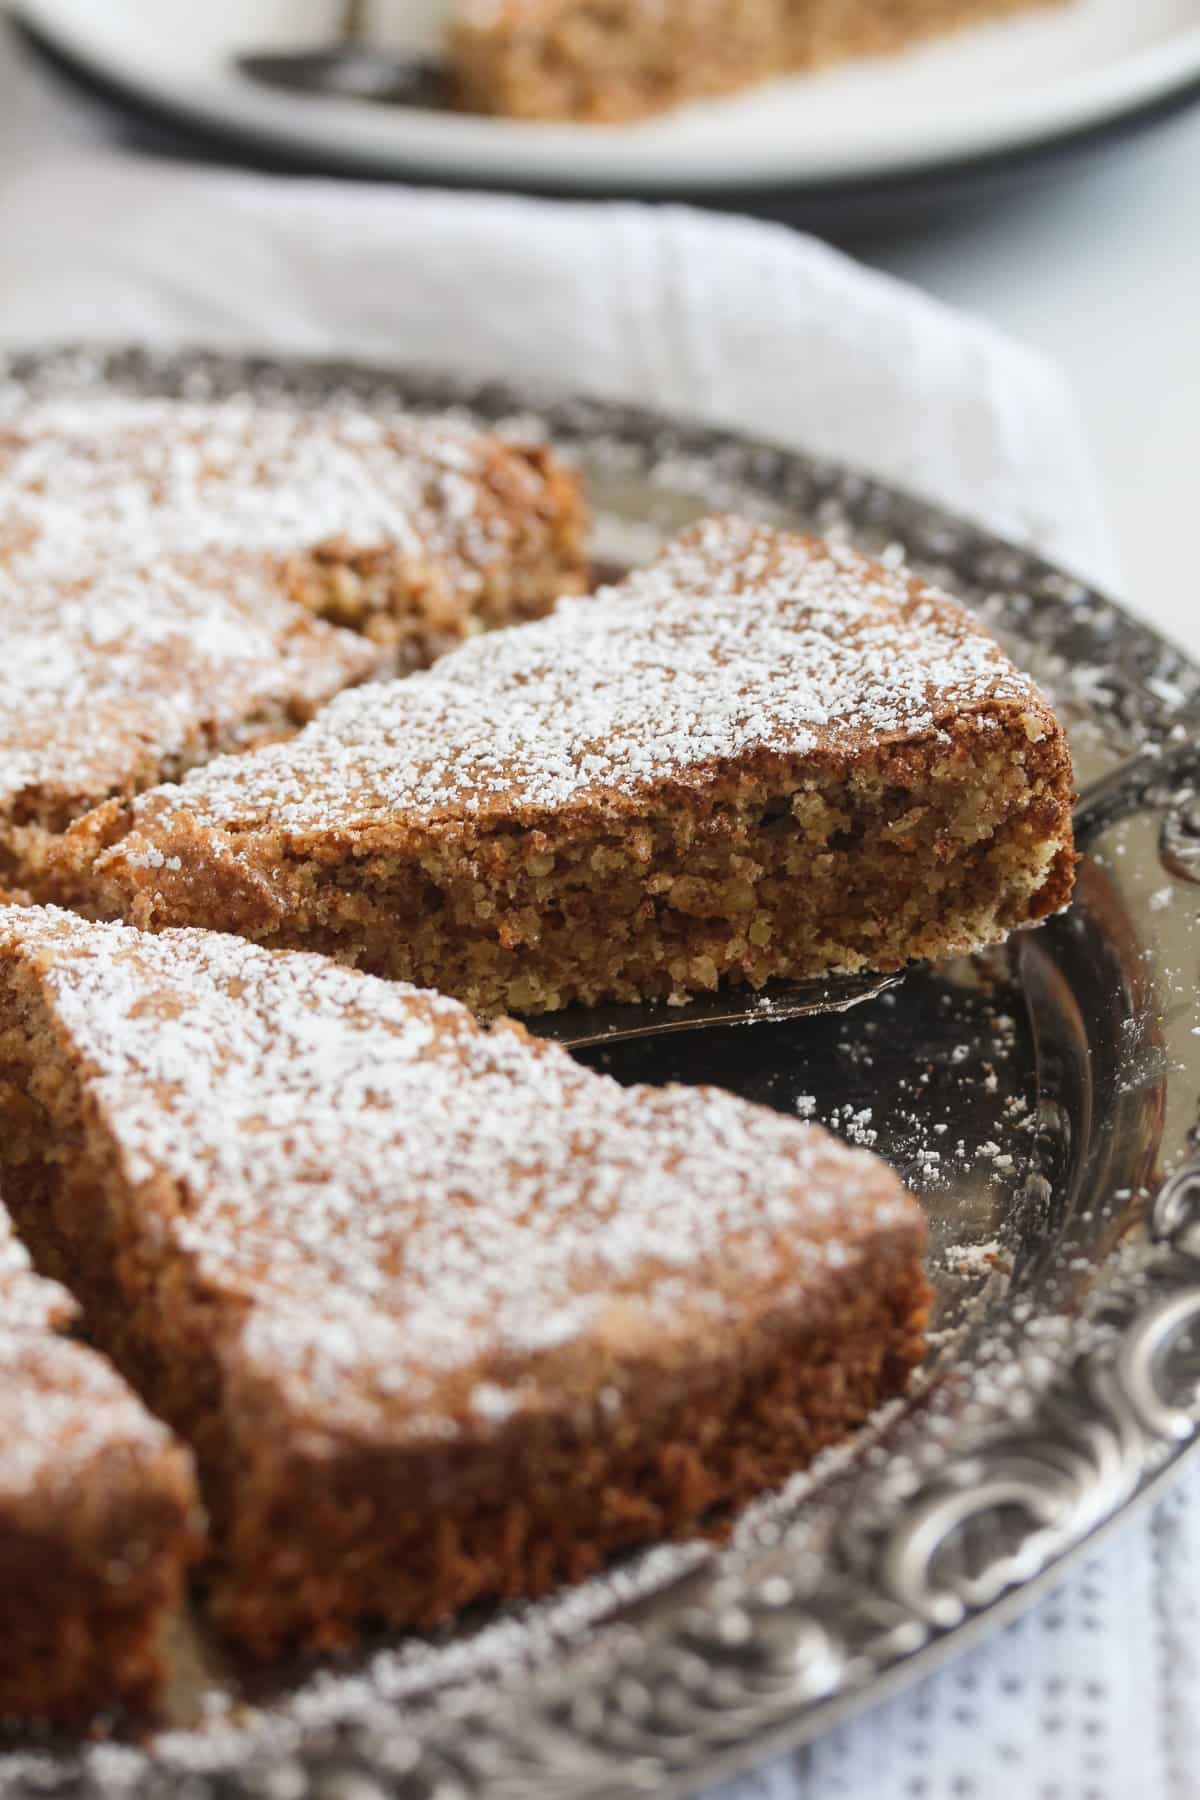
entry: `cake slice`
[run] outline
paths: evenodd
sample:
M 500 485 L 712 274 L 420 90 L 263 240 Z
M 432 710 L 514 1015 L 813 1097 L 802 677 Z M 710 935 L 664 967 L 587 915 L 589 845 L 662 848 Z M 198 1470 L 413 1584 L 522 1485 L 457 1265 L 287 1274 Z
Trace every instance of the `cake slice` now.
M 577 477 L 544 445 L 511 443 L 467 425 L 415 417 L 261 407 L 245 400 L 205 404 L 156 399 L 86 397 L 35 404 L 0 423 L 0 557 L 26 578 L 185 554 L 256 553 L 269 568 L 280 591 L 323 617 L 367 634 L 397 673 L 426 664 L 472 631 L 546 613 L 561 593 L 583 591 L 587 515 Z
M 920 38 L 1026 9 L 1045 0 L 840 0 L 627 0 L 610 0 L 601 8 L 592 0 L 457 0 L 451 34 L 452 69 L 459 103 L 470 110 L 521 118 L 606 123 L 631 119 L 795 71 L 854 57 L 898 50 Z
M 268 944 L 318 948 L 365 969 L 449 991 L 481 1013 L 550 1011 L 571 1002 L 626 1001 L 834 970 L 897 969 L 909 961 L 970 951 L 1065 904 L 1072 886 L 1071 766 L 1063 732 L 1035 687 L 956 603 L 910 576 L 838 547 L 727 517 L 688 530 L 650 567 L 587 603 L 569 602 L 552 618 L 458 650 L 425 675 L 343 694 L 291 743 L 227 761 L 83 821 L 67 847 L 102 909 L 149 928 L 187 923 L 227 929 Z
M 162 1629 L 181 1596 L 184 1571 L 199 1547 L 199 1512 L 190 1458 L 148 1414 L 112 1368 L 90 1350 L 56 1335 L 76 1311 L 65 1290 L 36 1276 L 0 1211 L 0 1721 L 81 1727 L 103 1712 L 144 1707 L 154 1700 L 163 1682 Z M 19 1100 L 0 1078 L 0 1115 L 5 1119 L 5 1161 L 19 1163 L 24 1132 Z
M 220 1551 L 213 1592 L 218 1621 L 254 1653 L 347 1643 L 366 1620 L 429 1626 L 474 1599 L 536 1593 L 586 1573 L 620 1547 L 683 1531 L 778 1481 L 900 1389 L 923 1350 L 925 1218 L 883 1163 L 810 1127 L 707 1088 L 624 1088 L 507 1021 L 486 1029 L 451 999 L 363 976 L 317 956 L 271 953 L 228 936 L 183 930 L 153 936 L 47 909 L 0 909 L 0 1019 L 22 1131 L 0 1130 L 0 1159 L 15 1213 L 46 1266 L 72 1268 L 91 1332 L 196 1449 Z
M 112 795 L 128 796 L 214 755 L 292 733 L 332 694 L 375 670 L 376 654 L 361 638 L 321 622 L 280 596 L 255 560 L 223 558 L 216 564 L 195 555 L 188 561 L 102 566 L 87 575 L 19 574 L 0 566 L 0 887 L 65 901 L 78 897 L 51 864 L 59 837 L 72 820 Z

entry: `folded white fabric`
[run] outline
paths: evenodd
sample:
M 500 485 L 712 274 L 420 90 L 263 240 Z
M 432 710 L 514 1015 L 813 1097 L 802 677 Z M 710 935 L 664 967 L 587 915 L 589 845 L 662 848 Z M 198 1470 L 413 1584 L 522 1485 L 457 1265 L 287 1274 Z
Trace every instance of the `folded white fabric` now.
M 103 146 L 76 147 L 95 128 L 0 47 L 0 342 L 29 345 L 72 339 L 242 346 L 350 356 L 568 387 L 698 417 L 840 459 L 940 501 L 1105 582 L 1114 571 L 1077 427 L 1056 377 L 1037 358 L 979 325 L 786 230 L 671 208 L 561 204 L 253 177 L 138 161 Z M 1156 1800 L 1186 1800 L 1199 1763 L 1200 1468 L 1150 1520 L 1130 1524 L 1026 1620 L 803 1753 L 721 1790 L 721 1800 Z

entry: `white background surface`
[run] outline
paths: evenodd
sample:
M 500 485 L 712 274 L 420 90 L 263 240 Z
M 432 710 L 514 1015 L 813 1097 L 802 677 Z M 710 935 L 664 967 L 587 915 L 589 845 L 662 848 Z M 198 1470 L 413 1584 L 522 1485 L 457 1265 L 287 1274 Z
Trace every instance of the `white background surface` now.
M 1200 107 L 1110 151 L 1065 178 L 922 232 L 859 249 L 871 261 L 995 322 L 1052 356 L 1066 376 L 1083 420 L 1124 575 L 1124 598 L 1162 629 L 1200 651 L 1200 174 Z

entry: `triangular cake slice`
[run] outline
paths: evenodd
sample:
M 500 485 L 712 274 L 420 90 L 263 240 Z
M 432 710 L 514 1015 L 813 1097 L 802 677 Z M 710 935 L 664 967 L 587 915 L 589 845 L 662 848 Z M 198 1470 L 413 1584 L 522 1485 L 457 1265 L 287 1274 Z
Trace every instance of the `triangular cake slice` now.
M 106 909 L 146 927 L 199 923 L 269 943 L 320 948 L 364 968 L 455 993 L 481 1013 L 546 1011 L 574 1001 L 627 1000 L 834 970 L 895 969 L 914 959 L 971 951 L 1065 904 L 1072 886 L 1071 765 L 1062 729 L 1034 685 L 959 605 L 910 576 L 841 548 L 726 517 L 687 531 L 650 567 L 587 603 L 568 603 L 551 619 L 465 647 L 409 682 L 343 694 L 292 743 L 209 769 L 86 822 L 71 846 Z
M 85 899 L 50 868 L 57 836 L 71 820 L 111 795 L 128 796 L 214 756 L 290 734 L 334 693 L 364 677 L 423 665 L 474 631 L 547 612 L 558 595 L 583 586 L 585 518 L 578 478 L 544 447 L 512 445 L 463 425 L 391 416 L 307 413 L 231 402 L 214 405 L 95 397 L 26 407 L 0 423 L 0 888 L 68 904 Z
M 197 1450 L 221 1553 L 214 1598 L 220 1622 L 254 1652 L 343 1643 L 368 1619 L 429 1626 L 475 1598 L 537 1593 L 585 1573 L 620 1547 L 684 1530 L 775 1483 L 900 1390 L 924 1346 L 924 1213 L 881 1161 L 808 1126 L 708 1088 L 624 1088 L 507 1021 L 486 1029 L 452 999 L 361 975 L 318 956 L 268 952 L 232 937 L 189 930 L 150 935 L 49 910 L 0 909 L 0 1017 L 21 1101 L 35 1116 L 26 1155 L 4 1169 L 15 1213 L 41 1254 L 71 1269 L 93 1333 Z M 0 1162 L 10 1163 L 12 1135 L 0 1130 Z
M 40 899 L 70 900 L 76 897 L 53 862 L 58 839 L 71 821 L 112 795 L 126 797 L 220 753 L 291 735 L 334 693 L 373 672 L 378 661 L 372 646 L 350 633 L 325 624 L 280 596 L 266 572 L 252 559 L 194 557 L 126 567 L 117 562 L 86 575 L 17 574 L 0 567 L 0 885 Z
M 365 632 L 391 669 L 403 672 L 426 664 L 473 631 L 547 613 L 561 593 L 579 593 L 585 585 L 586 510 L 578 476 L 546 445 L 520 444 L 453 420 L 359 411 L 309 411 L 239 399 L 209 403 L 87 394 L 26 406 L 0 422 L 0 560 L 30 581 L 67 570 L 90 575 L 109 565 L 188 555 L 257 555 L 282 593 L 333 622 Z
M 65 1290 L 35 1275 L 0 1209 L 0 1721 L 84 1726 L 102 1712 L 143 1708 L 157 1697 L 164 1678 L 162 1629 L 181 1598 L 184 1573 L 198 1550 L 200 1521 L 191 1458 L 147 1412 L 113 1368 L 92 1351 L 59 1335 L 77 1311 Z M 18 1163 L 32 1106 L 24 1108 L 4 1080 L 6 1065 L 0 1059 L 0 1114 L 5 1130 L 5 1161 Z

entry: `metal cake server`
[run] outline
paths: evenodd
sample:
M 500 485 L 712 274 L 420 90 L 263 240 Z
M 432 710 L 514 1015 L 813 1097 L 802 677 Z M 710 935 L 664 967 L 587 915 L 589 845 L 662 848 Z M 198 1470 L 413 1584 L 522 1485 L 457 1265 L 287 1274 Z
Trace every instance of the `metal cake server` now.
M 901 983 L 915 963 L 896 973 L 833 974 L 811 979 L 775 982 L 758 991 L 745 986 L 720 989 L 677 1004 L 661 1001 L 591 1007 L 574 1006 L 524 1020 L 531 1032 L 573 1049 L 632 1040 L 684 1030 L 778 1022 L 802 1016 L 848 1011 Z M 1074 810 L 1074 841 L 1083 849 L 1091 837 L 1143 803 L 1153 788 L 1194 778 L 1200 783 L 1200 720 L 1189 718 L 1187 739 L 1170 747 L 1149 749 L 1086 786 Z

